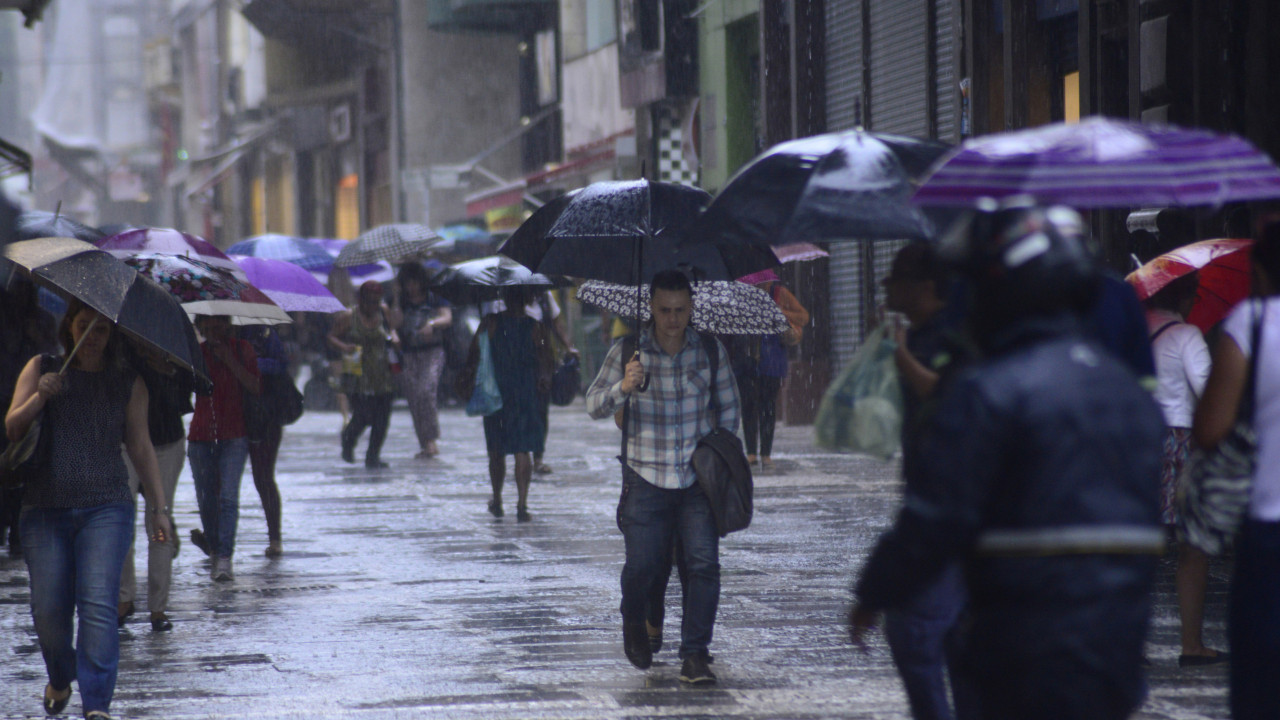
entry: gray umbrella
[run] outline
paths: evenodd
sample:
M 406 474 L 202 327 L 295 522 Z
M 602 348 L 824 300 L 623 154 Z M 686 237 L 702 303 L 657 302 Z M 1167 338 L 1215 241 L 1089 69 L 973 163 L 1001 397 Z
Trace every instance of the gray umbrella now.
M 333 264 L 338 267 L 348 267 L 371 264 L 383 261 L 395 264 L 424 257 L 442 238 L 429 228 L 420 224 L 404 223 L 379 226 L 365 232 L 342 248 Z

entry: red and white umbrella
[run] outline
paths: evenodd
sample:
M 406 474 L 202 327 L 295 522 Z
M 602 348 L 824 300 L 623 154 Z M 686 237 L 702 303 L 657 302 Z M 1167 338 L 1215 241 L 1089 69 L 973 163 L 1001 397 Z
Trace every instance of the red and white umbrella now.
M 1252 239 L 1212 239 L 1189 244 L 1156 257 L 1128 275 L 1126 279 L 1135 289 L 1140 300 L 1147 300 L 1174 280 L 1194 272 L 1199 272 L 1196 302 L 1188 316 L 1187 321 L 1205 331 L 1217 324 L 1237 304 L 1249 295 L 1251 287 L 1250 274 Z

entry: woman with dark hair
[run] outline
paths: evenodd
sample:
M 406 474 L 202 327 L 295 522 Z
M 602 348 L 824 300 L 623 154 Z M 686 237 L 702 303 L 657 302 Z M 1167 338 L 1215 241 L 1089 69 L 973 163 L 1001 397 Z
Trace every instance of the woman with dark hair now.
M 202 529 L 191 530 L 191 541 L 212 559 L 211 580 L 222 582 L 233 581 L 232 561 L 238 525 L 240 484 L 249 449 L 243 409 L 243 393 L 259 394 L 260 382 L 256 354 L 249 343 L 236 337 L 228 316 L 200 316 L 195 323 L 204 340 L 201 346 L 206 367 L 213 384 L 212 395 L 198 395 L 188 435 L 188 455 L 199 507 Z
M 1166 424 L 1161 481 L 1162 503 L 1162 522 L 1172 530 L 1176 522 L 1175 494 L 1177 479 L 1190 452 L 1192 417 L 1208 376 L 1211 364 L 1208 348 L 1199 329 L 1184 321 L 1197 298 L 1198 272 L 1174 280 L 1144 302 L 1157 381 L 1154 397 L 1161 408 Z M 1184 667 L 1219 663 L 1227 659 L 1226 655 L 1203 644 L 1203 612 L 1208 574 L 1208 556 L 1187 542 L 1179 542 L 1175 583 L 1178 598 L 1181 630 L 1181 652 L 1178 663 Z
M 1280 361 L 1280 273 L 1280 220 L 1264 225 L 1252 250 L 1252 279 L 1255 298 L 1240 303 L 1222 323 L 1223 332 L 1213 347 L 1213 364 L 1192 424 L 1193 440 L 1204 449 L 1214 448 L 1228 435 L 1235 423 L 1245 390 L 1249 386 L 1250 358 L 1255 355 L 1253 424 L 1258 446 L 1249 509 L 1242 529 L 1237 539 L 1229 605 L 1228 636 L 1230 648 L 1230 706 L 1235 720 L 1280 718 L 1280 630 Z M 1253 347 L 1254 328 L 1258 328 L 1258 347 Z
M 524 523 L 531 519 L 527 506 L 528 492 L 533 470 L 532 455 L 544 451 L 545 425 L 540 409 L 539 395 L 549 393 L 553 362 L 550 333 L 545 325 L 529 317 L 524 310 L 532 295 L 517 287 L 508 289 L 504 297 L 505 311 L 485 316 L 472 343 L 462 385 L 473 385 L 478 359 L 481 333 L 486 333 L 489 340 L 494 373 L 502 399 L 502 409 L 483 418 L 485 439 L 488 452 L 492 494 L 487 509 L 496 517 L 503 517 L 502 492 L 506 474 L 506 455 L 515 455 L 514 472 L 518 495 L 517 520 Z
M 268 557 L 279 557 L 282 553 L 282 499 L 275 477 L 275 467 L 283 435 L 283 420 L 272 415 L 265 423 L 264 427 L 250 429 L 248 455 L 254 484 L 263 507 L 268 529 L 268 546 L 264 553 Z M 285 345 L 276 329 L 270 326 L 252 326 L 241 330 L 241 339 L 252 344 L 256 357 L 260 380 L 265 384 L 273 382 L 293 384 L 289 372 L 289 356 Z
M 49 463 L 44 476 L 26 486 L 20 523 L 30 580 L 32 614 L 48 677 L 43 703 L 47 714 L 61 713 L 70 699 L 72 679 L 79 683 L 85 718 L 107 718 L 116 682 L 119 654 L 116 608 L 122 566 L 133 535 L 135 511 L 126 468 L 120 449 L 123 445 L 143 484 L 150 540 L 164 543 L 173 535 L 159 469 L 147 427 L 148 392 L 142 380 L 124 363 L 113 326 L 100 313 L 72 300 L 59 328 L 59 340 L 71 359 L 64 369 L 61 359 L 45 355 L 34 357 L 20 373 L 5 421 L 9 441 L 19 440 L 39 416 L 43 433 L 50 433 Z M 73 621 L 78 613 L 79 621 L 73 644 Z
M 440 435 L 437 402 L 439 379 L 445 363 L 444 339 L 453 321 L 450 303 L 428 291 L 428 274 L 420 263 L 408 263 L 401 266 L 397 279 L 399 290 L 397 303 L 392 309 L 392 320 L 397 320 L 404 368 L 400 376 L 402 390 L 407 400 L 420 448 L 416 458 L 431 458 L 439 454 L 437 441 Z
M 365 467 L 371 469 L 387 468 L 387 464 L 381 460 L 380 453 L 389 428 L 394 390 L 394 382 L 388 356 L 388 346 L 398 344 L 397 336 L 389 317 L 389 310 L 383 301 L 383 286 L 379 281 L 369 280 L 360 286 L 356 307 L 337 314 L 327 338 L 330 346 L 352 360 L 355 371 L 343 374 L 343 391 L 351 405 L 352 415 L 341 433 L 341 457 L 345 462 L 355 463 L 354 447 L 366 428 L 371 430 L 365 457 Z

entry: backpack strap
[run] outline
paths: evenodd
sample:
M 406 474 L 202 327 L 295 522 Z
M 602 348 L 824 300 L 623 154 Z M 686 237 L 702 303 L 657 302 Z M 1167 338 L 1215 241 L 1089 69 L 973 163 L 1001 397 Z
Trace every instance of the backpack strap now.
M 714 335 L 700 331 L 698 333 L 703 348 L 707 355 L 711 373 L 710 391 L 711 395 L 710 403 L 715 417 L 714 427 L 720 427 L 721 409 L 716 388 L 719 364 L 720 359 L 719 354 L 718 344 Z

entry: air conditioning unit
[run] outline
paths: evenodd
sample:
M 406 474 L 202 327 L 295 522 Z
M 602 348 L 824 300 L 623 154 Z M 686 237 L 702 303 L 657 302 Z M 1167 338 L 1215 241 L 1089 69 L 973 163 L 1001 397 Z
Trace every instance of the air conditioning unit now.
M 332 142 L 345 142 L 350 140 L 352 131 L 351 112 L 350 104 L 342 104 L 331 109 L 329 117 L 329 132 Z

